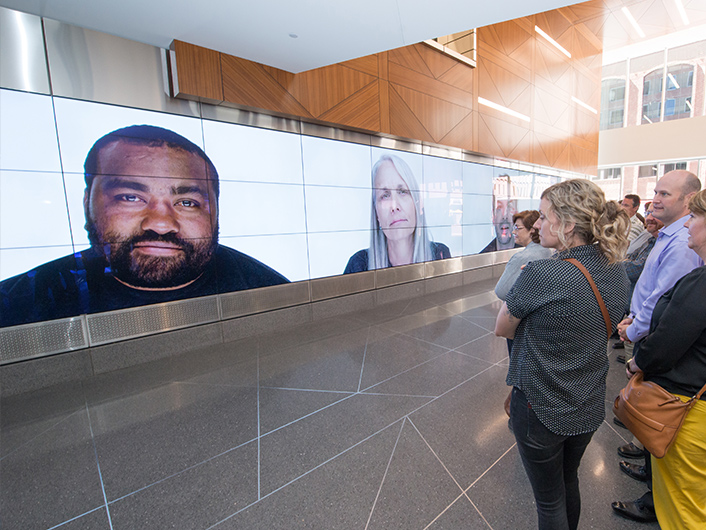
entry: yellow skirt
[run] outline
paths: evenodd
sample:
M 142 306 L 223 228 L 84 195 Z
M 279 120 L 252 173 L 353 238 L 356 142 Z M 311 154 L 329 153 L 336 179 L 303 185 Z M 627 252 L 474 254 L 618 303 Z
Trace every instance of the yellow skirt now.
M 706 401 L 699 400 L 687 415 L 683 425 L 673 445 L 662 459 L 652 457 L 653 490 L 656 515 L 662 530 L 706 530 Z M 679 396 L 684 402 L 689 398 Z

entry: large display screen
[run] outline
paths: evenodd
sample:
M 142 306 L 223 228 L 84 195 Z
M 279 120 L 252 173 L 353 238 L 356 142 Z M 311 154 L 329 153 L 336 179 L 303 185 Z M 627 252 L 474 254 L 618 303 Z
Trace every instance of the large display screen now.
M 540 193 L 556 178 L 449 159 L 215 121 L 6 90 L 0 92 L 0 323 L 2 327 L 319 278 L 515 247 L 511 214 L 538 206 Z

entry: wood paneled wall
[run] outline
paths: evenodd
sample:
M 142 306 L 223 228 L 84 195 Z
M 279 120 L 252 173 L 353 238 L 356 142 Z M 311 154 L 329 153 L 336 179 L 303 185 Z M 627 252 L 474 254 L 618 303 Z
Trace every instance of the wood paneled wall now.
M 477 69 L 473 69 L 421 43 L 297 74 L 221 53 L 218 60 L 213 60 L 217 52 L 178 41 L 173 44 L 178 82 L 175 96 L 271 113 L 460 148 L 489 155 L 591 174 L 596 174 L 598 143 L 599 116 L 574 102 L 572 96 L 598 110 L 600 105 L 601 59 L 600 21 L 605 5 L 599 0 L 589 2 L 478 29 Z M 479 96 L 530 117 L 528 122 L 478 104 Z M 571 53 L 569 59 L 535 31 L 536 24 Z

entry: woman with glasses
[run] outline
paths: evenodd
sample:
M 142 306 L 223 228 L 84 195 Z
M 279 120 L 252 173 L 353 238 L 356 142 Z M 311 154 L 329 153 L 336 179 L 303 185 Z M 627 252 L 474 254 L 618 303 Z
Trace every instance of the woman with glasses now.
M 503 301 L 519 276 L 522 269 L 529 262 L 550 257 L 553 253 L 553 249 L 541 247 L 538 230 L 532 226 L 538 220 L 540 213 L 535 210 L 526 210 L 513 215 L 513 233 L 516 243 L 525 248 L 512 256 L 508 262 L 502 275 L 495 288 L 495 294 Z

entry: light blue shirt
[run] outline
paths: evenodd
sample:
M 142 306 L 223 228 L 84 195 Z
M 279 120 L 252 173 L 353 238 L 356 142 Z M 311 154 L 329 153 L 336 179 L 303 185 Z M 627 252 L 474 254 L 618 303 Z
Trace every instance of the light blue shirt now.
M 643 270 L 635 286 L 630 306 L 633 322 L 626 330 L 627 337 L 634 343 L 648 334 L 652 314 L 657 300 L 681 278 L 694 269 L 704 264 L 700 257 L 687 246 L 688 232 L 683 225 L 689 219 L 687 215 L 660 230 L 655 244 L 647 259 Z

